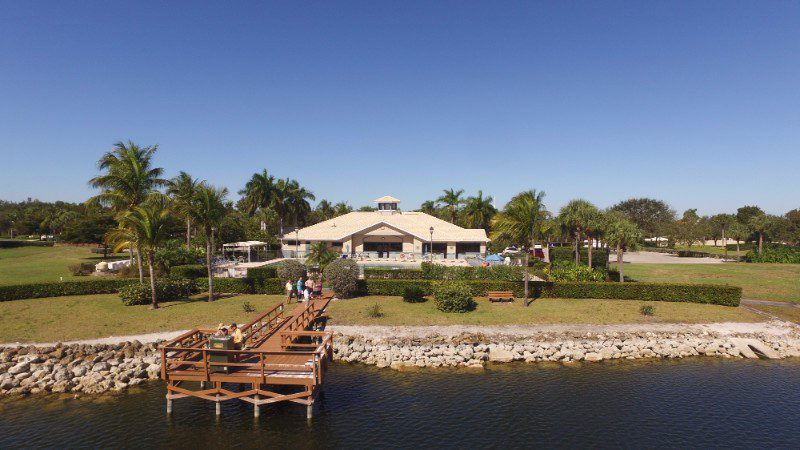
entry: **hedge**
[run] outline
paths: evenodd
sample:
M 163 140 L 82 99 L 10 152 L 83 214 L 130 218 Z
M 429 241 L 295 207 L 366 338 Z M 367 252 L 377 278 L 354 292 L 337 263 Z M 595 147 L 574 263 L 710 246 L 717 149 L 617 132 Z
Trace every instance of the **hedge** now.
M 0 301 L 5 301 L 36 298 L 77 295 L 86 295 L 116 293 L 123 286 L 134 283 L 138 283 L 138 279 L 102 278 L 96 278 L 87 280 L 57 282 L 35 283 L 0 286 Z
M 529 286 L 531 298 L 568 298 L 641 300 L 704 303 L 738 307 L 742 292 L 740 287 L 721 285 L 649 283 L 638 282 L 634 283 L 594 282 L 530 282 Z M 432 294 L 434 280 L 383 280 L 369 279 L 362 281 L 362 293 L 369 295 L 380 295 L 401 296 L 406 287 L 414 285 L 420 288 L 428 295 Z M 468 280 L 464 282 L 471 287 L 474 296 L 485 296 L 488 291 L 512 291 L 516 297 L 522 297 L 524 292 L 524 283 L 515 281 Z
M 278 278 L 277 271 L 277 267 L 273 266 L 265 266 L 261 267 L 247 268 L 247 277 L 255 279 Z
M 364 279 L 423 279 L 425 278 L 423 269 L 402 269 L 380 268 L 364 268 Z
M 267 278 L 257 279 L 246 277 L 248 278 L 213 278 L 213 284 L 215 292 L 224 293 L 257 294 L 272 294 L 276 295 L 284 293 L 284 282 L 277 278 Z M 207 291 L 208 285 L 208 278 L 199 278 L 195 280 L 200 291 Z
M 364 279 L 389 279 L 402 280 L 407 279 L 416 280 L 420 279 L 437 280 L 447 279 L 452 280 L 523 280 L 524 268 L 517 266 L 470 267 L 451 267 L 423 262 L 420 269 L 402 269 L 370 268 L 364 269 Z
M 563 247 L 553 247 L 549 249 L 549 258 L 550 262 L 565 260 L 574 261 L 575 257 L 574 254 L 573 247 L 561 246 Z M 608 262 L 609 252 L 608 248 L 592 248 L 592 267 L 606 267 Z M 588 248 L 581 248 L 580 264 L 584 265 L 588 265 Z
M 40 247 L 53 247 L 55 242 L 51 241 L 39 241 L 17 240 L 0 240 L 0 248 L 13 248 L 29 246 Z
M 208 276 L 207 268 L 201 264 L 193 264 L 189 265 L 182 265 L 174 266 L 170 268 L 170 277 L 177 278 L 183 278 L 192 279 L 206 277 Z

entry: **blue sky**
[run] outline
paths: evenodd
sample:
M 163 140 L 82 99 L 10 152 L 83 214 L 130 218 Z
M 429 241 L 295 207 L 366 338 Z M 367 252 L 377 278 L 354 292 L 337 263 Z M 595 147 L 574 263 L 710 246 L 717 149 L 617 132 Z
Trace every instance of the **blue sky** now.
M 664 199 L 678 210 L 694 207 L 708 214 L 757 203 L 773 214 L 800 207 L 800 2 L 372 2 L 167 2 L 11 1 L 0 4 L 0 199 L 82 200 L 92 193 L 85 182 L 96 174 L 94 161 L 118 139 L 160 145 L 157 161 L 171 176 L 181 170 L 237 192 L 253 172 L 266 168 L 276 176 L 296 178 L 322 198 L 360 206 L 385 193 L 397 196 L 408 210 L 450 186 L 494 195 L 499 207 L 519 190 L 544 189 L 551 210 L 578 196 L 604 207 L 634 195 Z

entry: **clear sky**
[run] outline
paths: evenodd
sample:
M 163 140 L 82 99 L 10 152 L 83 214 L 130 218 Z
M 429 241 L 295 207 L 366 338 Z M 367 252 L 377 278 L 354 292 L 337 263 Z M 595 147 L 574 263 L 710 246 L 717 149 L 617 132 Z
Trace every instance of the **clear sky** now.
M 556 209 L 571 198 L 583 197 L 603 207 L 636 195 L 663 199 L 679 210 L 696 206 L 705 215 L 755 203 L 775 214 L 800 206 L 800 1 L 579 2 L 307 1 L 262 2 L 22 1 L 0 2 L 0 198 L 81 201 L 92 193 L 85 182 L 96 173 L 94 161 L 118 139 L 160 145 L 157 162 L 171 176 L 182 170 L 237 192 L 253 172 L 266 168 L 276 176 L 296 178 L 320 197 L 361 206 L 386 193 L 402 199 L 401 207 L 411 209 L 450 186 L 493 195 L 499 207 L 521 189 L 544 189 L 550 209 Z

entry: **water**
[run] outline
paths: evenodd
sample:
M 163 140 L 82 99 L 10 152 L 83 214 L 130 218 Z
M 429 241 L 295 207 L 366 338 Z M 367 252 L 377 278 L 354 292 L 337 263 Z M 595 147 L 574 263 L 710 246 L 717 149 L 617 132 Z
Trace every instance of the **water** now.
M 0 401 L 0 448 L 21 447 L 254 447 L 309 448 L 332 447 L 361 448 L 387 447 L 516 448 L 536 446 L 555 447 L 793 447 L 800 447 L 800 360 L 774 361 L 737 361 L 700 358 L 683 360 L 560 365 L 497 364 L 481 372 L 449 369 L 400 372 L 357 365 L 334 364 L 312 421 L 307 422 L 303 405 L 264 406 L 261 419 L 252 418 L 252 405 L 226 402 L 220 420 L 215 418 L 213 404 L 193 399 L 176 400 L 172 419 L 165 417 L 164 385 L 156 382 L 121 394 L 75 399 L 52 396 Z

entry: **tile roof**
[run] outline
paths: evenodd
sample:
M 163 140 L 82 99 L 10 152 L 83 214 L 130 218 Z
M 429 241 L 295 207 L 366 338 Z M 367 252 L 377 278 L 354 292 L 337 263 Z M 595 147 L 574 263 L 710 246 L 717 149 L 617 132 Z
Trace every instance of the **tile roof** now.
M 296 235 L 298 240 L 323 241 L 339 241 L 345 239 L 354 234 L 363 233 L 373 228 L 380 230 L 381 225 L 398 230 L 403 233 L 412 235 L 423 241 L 430 240 L 430 227 L 434 227 L 433 240 L 437 242 L 489 242 L 488 238 L 484 229 L 466 229 L 422 212 L 398 212 L 390 214 L 379 212 L 353 212 L 298 230 L 297 236 L 294 231 L 285 234 L 283 239 L 294 240 Z M 370 234 L 384 234 L 385 230 Z

